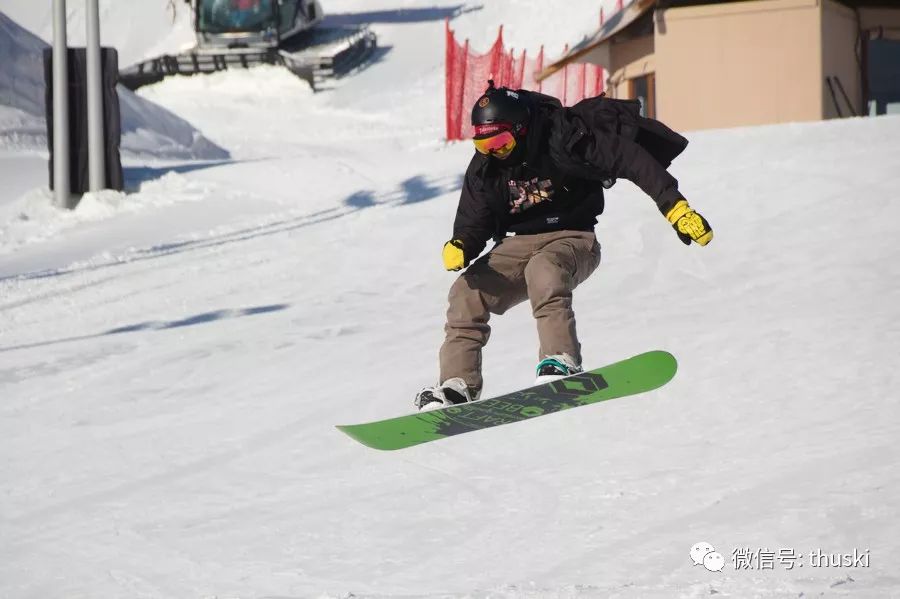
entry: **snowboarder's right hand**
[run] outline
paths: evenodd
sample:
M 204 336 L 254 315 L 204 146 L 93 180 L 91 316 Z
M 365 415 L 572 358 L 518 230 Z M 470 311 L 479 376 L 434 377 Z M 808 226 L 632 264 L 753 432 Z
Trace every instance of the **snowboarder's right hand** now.
M 459 271 L 467 265 L 462 240 L 455 239 L 446 242 L 443 248 L 442 256 L 445 268 L 449 271 Z

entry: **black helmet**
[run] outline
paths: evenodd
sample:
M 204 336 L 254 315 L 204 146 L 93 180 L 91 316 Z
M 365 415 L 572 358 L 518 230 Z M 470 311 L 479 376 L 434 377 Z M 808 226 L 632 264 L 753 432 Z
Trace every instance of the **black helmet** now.
M 500 125 L 508 125 L 510 130 L 517 136 L 525 133 L 530 117 L 530 112 L 525 100 L 521 97 L 520 93 L 504 87 L 496 88 L 493 80 L 489 80 L 489 86 L 482 96 L 478 99 L 473 107 L 471 115 L 472 125 L 478 130 L 479 126 L 491 124 Z

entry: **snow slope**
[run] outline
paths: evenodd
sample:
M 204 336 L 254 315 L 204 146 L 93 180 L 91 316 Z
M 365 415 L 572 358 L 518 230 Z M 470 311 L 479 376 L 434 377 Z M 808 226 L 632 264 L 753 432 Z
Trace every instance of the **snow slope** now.
M 0 147 L 36 150 L 41 151 L 47 149 L 44 98 L 45 90 L 42 54 L 46 44 L 0 11 L 0 62 L 9 66 L 0 73 Z M 228 158 L 228 152 L 212 143 L 186 121 L 144 99 L 140 98 L 120 84 L 117 88 L 119 98 L 122 127 L 121 149 L 126 156 L 173 160 L 190 159 L 220 160 Z
M 192 47 L 195 42 L 190 5 L 181 0 L 131 0 L 124 2 L 113 0 L 99 0 L 101 28 L 101 44 L 118 48 L 120 65 L 124 67 L 166 53 L 175 53 L 185 48 Z M 32 0 L 3 0 L 0 9 L 24 28 L 33 32 L 47 43 L 52 42 L 52 3 L 46 2 L 37 3 Z M 84 2 L 76 0 L 67 0 L 67 33 L 69 46 L 84 46 L 86 30 L 86 7 Z
M 540 5 L 530 0 L 504 0 L 477 3 L 469 2 L 462 7 L 451 25 L 459 40 L 469 39 L 472 50 L 476 52 L 486 52 L 495 41 L 499 25 L 504 25 L 503 36 L 506 47 L 518 50 L 527 50 L 530 56 L 534 56 L 543 44 L 549 59 L 561 55 L 565 45 L 572 46 L 596 31 L 600 24 L 601 7 L 607 20 L 616 12 L 617 0 L 571 0 L 564 2 Z
M 896 596 L 900 481 L 897 444 L 900 292 L 898 116 L 688 134 L 692 145 L 672 167 L 690 201 L 714 224 L 717 238 L 706 248 L 683 246 L 649 200 L 626 181 L 611 190 L 598 230 L 605 262 L 575 295 L 586 364 L 601 364 L 656 347 L 674 352 L 681 366 L 674 381 L 659 391 L 393 453 L 370 451 L 337 432 L 332 426 L 407 413 L 415 390 L 433 381 L 450 274 L 442 270 L 439 253 L 450 229 L 469 144 L 442 144 L 442 16 L 452 3 L 342 1 L 331 3 L 337 15 L 381 11 L 390 16 L 373 25 L 388 51 L 359 73 L 314 96 L 272 68 L 165 82 L 144 92 L 234 151 L 234 164 L 131 171 L 133 194 L 89 194 L 73 214 L 51 209 L 38 189 L 0 215 L 0 595 L 4 597 L 612 597 Z M 521 305 L 497 320 L 484 360 L 487 396 L 529 384 L 537 343 L 529 310 Z M 736 570 L 729 558 L 739 548 L 802 552 L 804 567 Z M 808 552 L 870 552 L 869 567 L 813 567 Z M 710 542 L 729 560 L 720 574 L 692 565 L 688 550 L 698 541 Z M 0 155 L 0 176 L 27 185 L 26 155 L 14 150 Z M 507 27 L 540 33 L 539 16 L 508 10 Z

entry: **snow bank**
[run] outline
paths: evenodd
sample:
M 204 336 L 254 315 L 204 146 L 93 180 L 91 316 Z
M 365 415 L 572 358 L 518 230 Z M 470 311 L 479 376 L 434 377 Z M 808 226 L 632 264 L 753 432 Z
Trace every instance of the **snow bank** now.
M 186 117 L 208 131 L 214 129 L 216 142 L 229 148 L 233 157 L 247 158 L 268 157 L 291 151 L 291 147 L 321 140 L 326 131 L 316 129 L 318 103 L 313 102 L 314 95 L 309 85 L 280 66 L 263 65 L 250 69 L 235 69 L 202 76 L 185 76 L 169 77 L 158 83 L 138 89 L 139 97 Z M 331 138 L 341 134 L 332 127 Z M 299 122 L 304 124 L 302 131 L 293 125 Z M 256 133 L 251 136 L 246 133 L 251 130 Z M 280 122 L 284 127 L 273 126 Z
M 48 46 L 24 28 L 18 25 L 4 13 L 0 11 L 0 63 L 4 64 L 0 72 L 0 105 L 16 108 L 32 115 L 42 115 L 44 108 L 44 94 L 42 50 Z
M 43 150 L 47 148 L 44 114 L 44 87 L 42 53 L 47 44 L 21 27 L 4 14 L 0 12 L 0 62 L 11 67 L 0 70 L 0 142 L 3 147 L 23 148 Z M 141 98 L 120 85 L 118 91 L 120 101 L 123 137 L 121 147 L 124 153 L 163 159 L 200 159 L 211 160 L 228 158 L 228 152 L 210 141 L 186 121 L 147 100 Z
M 144 212 L 161 207 L 206 199 L 214 192 L 215 186 L 203 182 L 193 181 L 174 171 L 170 171 L 151 181 L 144 183 L 134 193 L 125 193 L 109 190 L 84 194 L 75 210 L 67 210 L 56 207 L 50 190 L 45 187 L 28 191 L 13 201 L 0 204 L 0 255 L 11 253 L 27 245 L 55 238 L 68 231 L 93 223 Z M 5 173 L 8 169 L 4 168 L 7 158 L 0 157 L 0 169 Z
M 162 107 L 135 94 L 119 84 L 118 89 L 123 124 L 122 137 L 122 150 L 135 154 L 170 159 L 225 159 L 229 157 L 229 152 L 210 141 L 188 122 Z
M 44 119 L 16 108 L 0 105 L 0 148 L 12 150 L 30 150 L 47 148 L 46 133 L 46 124 Z
M 119 53 L 120 67 L 125 66 L 166 53 L 174 53 L 193 45 L 195 40 L 190 6 L 182 0 L 100 0 L 101 41 L 104 45 L 116 47 Z M 3 11 L 7 16 L 48 43 L 52 37 L 51 2 L 36 2 L 32 0 L 3 0 Z M 85 15 L 85 2 L 81 0 L 70 0 L 67 4 L 67 33 L 70 46 L 83 46 L 85 41 L 86 22 Z

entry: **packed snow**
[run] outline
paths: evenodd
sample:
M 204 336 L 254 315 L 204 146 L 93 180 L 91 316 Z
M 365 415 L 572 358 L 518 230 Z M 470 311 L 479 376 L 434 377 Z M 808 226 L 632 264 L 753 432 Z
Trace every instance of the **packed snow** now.
M 596 3 L 572 2 L 556 14 L 511 0 L 486 3 L 341 0 L 324 5 L 335 16 L 368 13 L 383 49 L 371 65 L 315 94 L 277 68 L 168 80 L 139 93 L 189 122 L 232 155 L 230 162 L 132 160 L 126 169 L 127 191 L 87 194 L 74 212 L 52 207 L 45 156 L 0 137 L 0 597 L 172 598 L 403 597 L 889 597 L 900 593 L 897 569 L 900 472 L 897 444 L 900 326 L 899 170 L 900 116 L 687 133 L 691 146 L 671 167 L 684 192 L 717 234 L 709 247 L 683 246 L 649 199 L 627 181 L 610 189 L 597 232 L 605 253 L 599 271 L 576 291 L 575 306 L 587 366 L 596 366 L 651 349 L 667 349 L 680 360 L 676 379 L 658 391 L 394 452 L 378 452 L 359 445 L 333 427 L 408 413 L 417 389 L 434 382 L 448 288 L 455 277 L 440 265 L 471 145 L 443 143 L 443 20 L 448 12 L 460 37 L 484 35 L 504 22 L 504 34 L 559 42 L 564 27 L 578 40 L 595 17 Z M 538 346 L 530 312 L 524 304 L 497 319 L 484 359 L 487 397 L 530 385 Z M 706 541 L 726 558 L 721 573 L 693 564 L 691 547 Z M 854 566 L 816 565 L 815 552 L 869 556 Z M 771 567 L 735 568 L 744 551 L 776 556 Z M 24 117 L 4 108 L 0 122 Z M 132 27 L 124 12 L 107 15 Z

